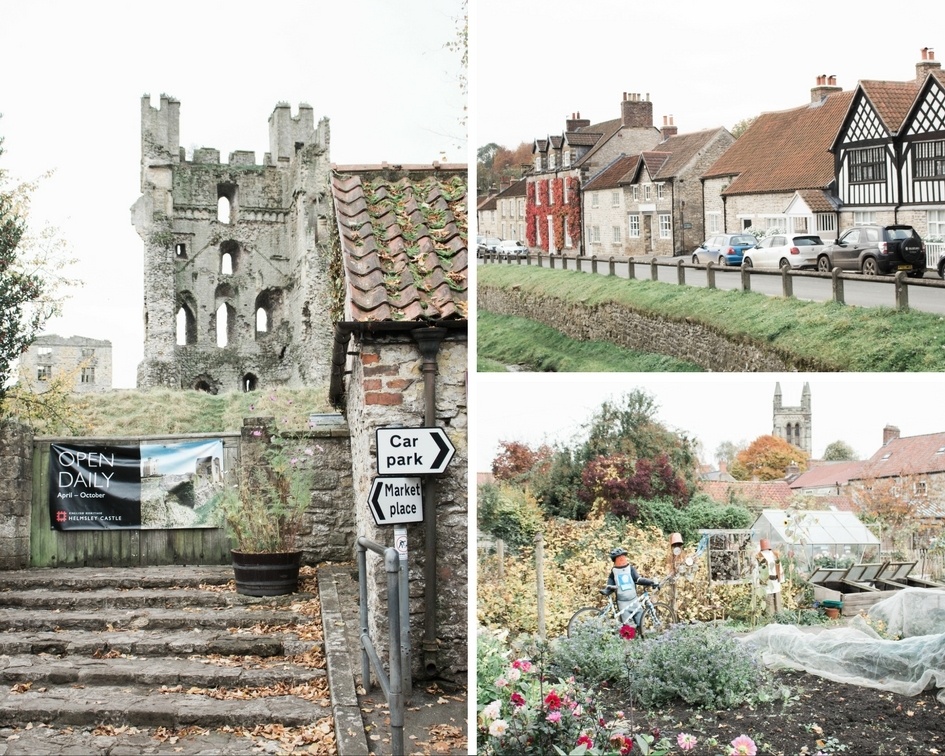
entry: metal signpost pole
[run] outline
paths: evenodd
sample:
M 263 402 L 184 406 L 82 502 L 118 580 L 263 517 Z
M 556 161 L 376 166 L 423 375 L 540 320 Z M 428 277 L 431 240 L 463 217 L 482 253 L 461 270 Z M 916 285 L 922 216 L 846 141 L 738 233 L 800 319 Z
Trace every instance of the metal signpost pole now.
M 394 530 L 394 548 L 398 551 L 400 561 L 399 566 L 400 608 L 402 675 L 404 695 L 409 699 L 412 693 L 412 670 L 410 628 L 408 557 L 407 528 L 397 526 Z

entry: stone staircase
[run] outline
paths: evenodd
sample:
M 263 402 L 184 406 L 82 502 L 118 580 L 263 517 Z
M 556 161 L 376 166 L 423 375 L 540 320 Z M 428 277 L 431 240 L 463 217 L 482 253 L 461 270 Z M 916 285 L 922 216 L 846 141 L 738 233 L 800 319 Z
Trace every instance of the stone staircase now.
M 22 753 L 208 753 L 287 752 L 278 738 L 291 736 L 299 743 L 316 744 L 306 737 L 324 737 L 314 752 L 334 753 L 330 704 L 318 605 L 311 594 L 258 598 L 240 596 L 227 586 L 233 575 L 230 567 L 194 567 L 49 569 L 0 573 L 0 755 Z

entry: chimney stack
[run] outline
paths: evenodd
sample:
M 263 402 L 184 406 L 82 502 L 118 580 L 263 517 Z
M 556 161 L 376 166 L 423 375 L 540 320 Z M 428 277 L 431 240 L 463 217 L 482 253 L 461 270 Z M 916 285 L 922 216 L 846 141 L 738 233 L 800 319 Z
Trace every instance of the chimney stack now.
M 934 49 L 926 47 L 921 50 L 921 59 L 916 65 L 916 81 L 920 83 L 933 71 L 941 68 L 941 63 L 934 59 Z
M 624 92 L 621 104 L 621 121 L 623 127 L 636 128 L 653 128 L 653 109 L 648 94 L 645 99 L 638 93 L 629 93 Z
M 663 126 L 661 130 L 663 141 L 678 134 L 678 129 L 674 124 L 674 119 L 672 115 L 667 116 L 663 116 Z
M 816 87 L 811 89 L 811 104 L 818 104 L 824 100 L 828 96 L 833 93 L 841 91 L 841 87 L 836 85 L 836 75 L 829 75 L 823 74 L 816 77 Z
M 572 114 L 571 118 L 566 120 L 565 132 L 572 132 L 580 128 L 585 127 L 590 125 L 590 120 L 581 118 L 580 111 Z
M 898 427 L 891 425 L 886 425 L 883 430 L 883 446 L 887 445 L 891 441 L 900 438 L 900 430 Z

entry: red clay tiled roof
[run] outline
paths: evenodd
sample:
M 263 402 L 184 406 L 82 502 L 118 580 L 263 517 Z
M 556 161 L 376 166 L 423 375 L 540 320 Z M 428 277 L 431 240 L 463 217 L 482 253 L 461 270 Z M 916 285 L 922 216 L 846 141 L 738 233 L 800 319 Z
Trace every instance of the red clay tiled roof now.
M 536 139 L 533 148 L 533 153 L 537 151 L 540 152 L 546 152 L 548 147 L 548 139 Z
M 864 463 L 860 461 L 850 461 L 846 462 L 839 462 L 825 463 L 798 475 L 790 484 L 791 489 L 810 488 L 821 488 L 836 485 L 842 487 L 852 478 L 856 477 Z
M 411 321 L 467 318 L 467 259 L 466 166 L 440 166 L 432 169 L 404 171 L 378 170 L 355 173 L 337 167 L 331 176 L 336 222 L 340 238 L 346 290 L 346 318 L 355 321 Z
M 838 208 L 838 203 L 835 197 L 832 196 L 830 192 L 819 189 L 801 189 L 797 193 L 804 201 L 810 210 L 815 213 L 824 213 L 835 212 Z
M 566 132 L 565 137 L 568 144 L 572 146 L 592 146 L 604 135 L 600 132 L 588 132 L 584 131 L 580 132 Z
M 627 156 L 623 155 L 613 161 L 593 177 L 583 188 L 584 191 L 588 191 L 617 188 L 621 180 L 627 173 L 635 168 L 639 161 L 639 156 Z
M 883 446 L 864 464 L 862 469 L 855 479 L 860 480 L 908 475 L 945 472 L 945 432 L 911 437 L 902 437 L 891 440 Z
M 718 481 L 701 481 L 697 484 L 700 490 L 719 503 L 728 503 L 733 497 L 765 508 L 786 509 L 789 505 L 793 493 L 785 480 L 777 481 L 738 481 L 734 482 Z
M 558 136 L 553 135 L 549 137 L 551 147 L 556 149 L 560 149 L 562 145 L 563 141 L 563 136 Z
M 686 134 L 681 134 L 670 137 L 656 147 L 658 151 L 672 154 L 662 166 L 657 174 L 652 174 L 654 179 L 667 179 L 676 177 L 695 156 L 718 135 L 721 129 L 712 129 Z
M 894 134 L 898 132 L 914 101 L 922 82 L 911 81 L 899 82 L 866 80 L 860 82 L 860 86 L 889 131 Z
M 645 151 L 640 155 L 649 175 L 654 180 L 664 165 L 669 161 L 671 154 L 667 151 Z
M 519 196 L 526 197 L 526 186 L 527 182 L 525 177 L 514 182 L 508 187 L 502 191 L 497 196 L 497 198 L 506 198 Z
M 733 175 L 737 176 L 725 191 L 725 195 L 791 191 L 806 188 L 826 188 L 834 179 L 834 159 L 829 149 L 847 112 L 853 92 L 838 92 L 828 96 L 816 106 L 810 104 L 789 110 L 765 113 L 758 116 L 748 129 L 706 172 L 703 177 L 709 178 Z

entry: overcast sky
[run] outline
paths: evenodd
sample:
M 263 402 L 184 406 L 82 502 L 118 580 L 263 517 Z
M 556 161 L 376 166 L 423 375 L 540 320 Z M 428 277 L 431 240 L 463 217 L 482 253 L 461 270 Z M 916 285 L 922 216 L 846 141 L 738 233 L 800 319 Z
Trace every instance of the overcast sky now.
M 547 1 L 540 4 L 502 0 L 477 0 L 477 13 L 480 44 L 476 76 L 476 147 L 493 142 L 509 148 L 563 131 L 565 119 L 575 112 L 595 123 L 619 117 L 623 92 L 649 94 L 657 127 L 671 114 L 681 134 L 733 124 L 763 112 L 793 108 L 807 103 L 818 75 L 836 75 L 838 85 L 851 90 L 860 79 L 905 80 L 913 79 L 921 48 L 940 46 L 936 59 L 945 57 L 941 9 L 917 0 L 902 0 L 894 5 L 896 19 L 910 19 L 907 33 L 884 34 L 883 25 L 889 18 L 867 6 L 800 0 L 787 4 L 729 0 L 723 4 L 684 0 L 658 4 L 603 0 L 581 4 Z
M 882 444 L 882 430 L 887 424 L 897 426 L 905 437 L 945 431 L 945 416 L 935 408 L 945 386 L 942 375 L 800 374 L 629 374 L 622 376 L 595 374 L 518 374 L 479 374 L 475 388 L 475 422 L 472 461 L 478 471 L 489 471 L 500 441 L 520 441 L 532 445 L 560 442 L 568 445 L 604 400 L 619 400 L 622 395 L 640 387 L 654 397 L 659 408 L 656 418 L 670 429 L 682 431 L 702 442 L 702 461 L 715 465 L 714 453 L 722 441 L 749 442 L 772 431 L 772 403 L 776 383 L 780 382 L 784 406 L 799 406 L 805 380 L 811 387 L 813 457 L 821 458 L 827 445 L 836 440 L 846 441 L 862 459 L 871 456 Z
M 467 147 L 461 119 L 464 103 L 459 87 L 460 55 L 443 47 L 455 39 L 460 0 L 347 0 L 343 2 L 271 0 L 261 3 L 234 0 L 224 3 L 166 1 L 156 4 L 35 0 L 4 4 L 0 25 L 0 133 L 5 139 L 0 165 L 15 177 L 26 180 L 55 169 L 34 198 L 32 219 L 57 226 L 82 262 L 70 272 L 86 284 L 74 292 L 63 318 L 50 324 L 46 332 L 112 340 L 115 387 L 134 387 L 136 366 L 142 357 L 143 244 L 131 226 L 129 209 L 140 194 L 140 97 L 147 93 L 156 107 L 163 92 L 180 100 L 180 146 L 218 147 L 224 161 L 233 150 L 254 150 L 259 164 L 268 148 L 268 118 L 278 101 L 290 102 L 294 116 L 301 101 L 312 105 L 316 120 L 327 116 L 331 123 L 331 160 L 336 163 L 467 161 Z

